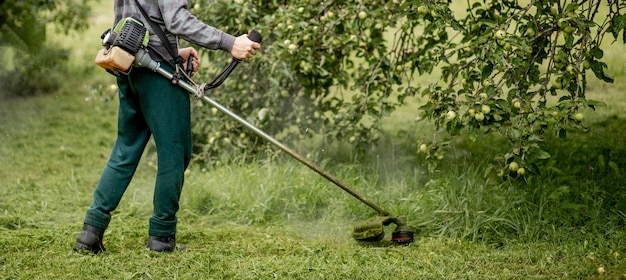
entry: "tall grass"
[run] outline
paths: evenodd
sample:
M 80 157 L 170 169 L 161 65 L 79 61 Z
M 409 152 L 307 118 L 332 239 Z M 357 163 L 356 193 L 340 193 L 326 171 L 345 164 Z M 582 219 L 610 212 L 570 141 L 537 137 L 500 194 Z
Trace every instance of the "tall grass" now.
M 474 241 L 501 242 L 505 240 L 531 241 L 555 235 L 554 227 L 571 228 L 588 225 L 598 231 L 623 224 L 621 204 L 623 192 L 617 182 L 603 187 L 602 182 L 621 181 L 623 164 L 620 160 L 610 161 L 617 169 L 611 169 L 607 163 L 603 169 L 596 167 L 594 172 L 601 173 L 601 177 L 587 177 L 588 167 L 585 162 L 573 161 L 569 158 L 555 157 L 541 167 L 547 174 L 537 174 L 525 180 L 513 181 L 502 181 L 486 171 L 493 162 L 488 157 L 490 144 L 499 140 L 482 139 L 484 143 L 468 142 L 460 143 L 436 174 L 429 174 L 410 154 L 410 145 L 391 145 L 371 151 L 373 156 L 362 159 L 357 163 L 351 161 L 344 145 L 324 148 L 327 155 L 344 154 L 333 161 L 324 161 L 324 167 L 355 190 L 391 211 L 406 217 L 424 235 L 459 238 Z M 310 222 L 335 220 L 356 222 L 376 214 L 373 210 L 290 158 L 281 156 L 250 163 L 218 167 L 209 171 L 203 171 L 198 168 L 191 170 L 191 181 L 186 188 L 189 193 L 189 206 L 194 212 L 246 224 L 270 224 L 296 220 Z M 585 152 L 591 159 L 607 151 L 588 149 L 574 145 L 576 150 Z M 554 145 L 548 145 L 558 154 L 571 148 L 558 146 L 566 142 L 556 139 Z M 586 138 L 586 133 L 572 133 L 572 140 L 600 142 Z M 619 148 L 611 152 L 611 158 L 622 158 L 623 150 Z M 603 134 L 595 136 L 608 140 L 608 135 Z M 566 169 L 575 170 L 575 173 L 567 174 Z

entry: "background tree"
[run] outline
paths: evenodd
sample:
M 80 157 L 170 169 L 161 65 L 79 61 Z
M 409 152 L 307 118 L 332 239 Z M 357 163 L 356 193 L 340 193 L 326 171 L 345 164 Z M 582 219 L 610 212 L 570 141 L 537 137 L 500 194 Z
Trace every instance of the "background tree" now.
M 544 132 L 553 131 L 565 138 L 567 128 L 584 128 L 582 109 L 603 106 L 601 102 L 587 99 L 585 93 L 588 74 L 607 82 L 612 82 L 603 59 L 602 43 L 609 37 L 616 40 L 625 32 L 626 18 L 622 13 L 626 3 L 617 0 L 531 1 L 467 1 L 465 10 L 452 11 L 448 2 L 436 1 L 266 1 L 213 1 L 195 0 L 192 6 L 202 19 L 216 26 L 231 27 L 230 33 L 240 33 L 255 25 L 265 36 L 264 53 L 239 72 L 243 83 L 233 78 L 216 97 L 253 122 L 283 139 L 292 139 L 315 134 L 323 135 L 326 140 L 344 139 L 364 148 L 376 142 L 380 134 L 380 120 L 400 106 L 404 106 L 409 98 L 421 95 L 426 102 L 416 111 L 435 125 L 433 136 L 415 146 L 429 159 L 440 160 L 451 138 L 442 136 L 468 135 L 473 138 L 480 134 L 496 133 L 508 137 L 511 149 L 502 153 L 497 168 L 499 175 L 522 176 L 538 170 L 529 164 L 551 156 L 541 148 Z M 250 147 L 257 139 L 226 119 L 221 126 L 207 126 L 216 122 L 195 121 L 197 136 L 210 135 L 198 142 L 197 151 L 200 158 L 210 158 L 219 150 L 235 147 Z M 437 81 L 428 85 L 417 84 L 416 77 L 425 74 L 439 75 Z M 197 114 L 201 118 L 221 118 L 211 114 Z M 218 61 L 218 55 L 212 54 L 211 61 Z M 250 94 L 234 94 L 243 90 Z
M 625 4 L 618 1 L 532 1 L 528 2 L 508 1 L 495 1 L 473 4 L 468 7 L 466 17 L 457 20 L 449 11 L 431 3 L 425 9 L 440 15 L 443 22 L 454 30 L 453 35 L 457 38 L 426 32 L 414 41 L 419 47 L 418 55 L 427 61 L 434 61 L 441 67 L 443 83 L 431 86 L 421 92 L 429 101 L 421 107 L 423 116 L 434 121 L 437 129 L 442 128 L 454 136 L 465 132 L 475 136 L 480 133 L 496 133 L 508 137 L 512 149 L 503 154 L 498 171 L 499 175 L 523 176 L 529 171 L 539 171 L 529 164 L 551 156 L 541 148 L 544 132 L 553 131 L 564 138 L 568 128 L 585 128 L 583 108 L 594 109 L 605 104 L 586 98 L 587 75 L 592 72 L 597 78 L 607 82 L 613 81 L 605 71 L 607 66 L 603 61 L 602 44 L 609 33 L 616 40 L 626 24 L 626 17 L 620 13 Z M 430 157 L 441 158 L 441 148 L 448 142 L 438 140 L 435 133 L 431 142 L 419 146 Z M 439 16 L 431 14 L 424 17 L 432 22 L 425 29 L 436 28 Z M 418 66 L 419 72 L 430 72 L 430 68 L 422 69 Z
M 58 86 L 62 79 L 53 74 L 62 71 L 64 63 L 61 63 L 68 58 L 68 53 L 57 46 L 51 45 L 46 41 L 48 28 L 52 28 L 49 24 L 54 23 L 54 32 L 61 32 L 66 34 L 70 32 L 83 30 L 88 24 L 87 20 L 90 14 L 90 1 L 36 1 L 2 0 L 0 4 L 0 57 L 4 58 L 0 69 L 0 79 L 3 89 L 3 94 L 27 95 L 43 91 L 48 91 Z

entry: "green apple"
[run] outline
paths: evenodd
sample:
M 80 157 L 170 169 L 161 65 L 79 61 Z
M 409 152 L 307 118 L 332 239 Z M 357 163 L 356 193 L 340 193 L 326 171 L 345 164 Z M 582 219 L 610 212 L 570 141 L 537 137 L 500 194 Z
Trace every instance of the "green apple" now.
M 452 120 L 456 118 L 456 112 L 454 111 L 449 111 L 447 114 L 447 118 L 448 120 Z
M 581 112 L 579 112 L 575 114 L 574 117 L 577 121 L 581 121 L 584 120 L 584 114 Z
M 490 106 L 486 105 L 482 105 L 481 108 L 482 113 L 487 114 L 489 114 L 491 109 Z
M 574 33 L 577 29 L 574 27 L 567 25 L 569 26 L 566 26 L 563 30 L 565 33 L 570 34 Z
M 502 169 L 498 171 L 497 174 L 498 177 L 503 177 L 504 175 L 504 169 L 503 171 Z
M 469 117 L 474 118 L 475 116 L 476 110 L 474 109 L 469 109 L 468 112 Z
M 265 120 L 265 118 L 266 118 L 269 111 L 267 108 L 263 108 L 260 110 L 259 111 L 257 115 L 258 119 L 261 121 Z
M 358 13 L 359 20 L 360 19 L 365 19 L 369 16 L 368 15 L 365 11 L 362 11 Z
M 506 32 L 503 30 L 497 30 L 494 34 L 494 38 L 500 40 L 504 39 L 506 36 Z
M 560 80 L 556 80 L 552 83 L 552 87 L 555 89 L 562 89 L 562 82 L 561 84 Z
M 525 168 L 522 167 L 522 168 L 517 169 L 517 175 L 519 176 L 523 176 L 525 173 Z
M 424 152 L 422 153 L 426 153 L 428 150 L 428 146 L 425 144 L 421 144 L 419 147 L 419 151 Z
M 481 112 L 476 112 L 474 116 L 475 120 L 479 121 L 479 122 L 484 120 L 484 114 Z
M 550 13 L 551 15 L 556 17 L 559 14 L 557 8 L 553 7 L 550 9 Z
M 516 172 L 514 171 L 518 171 L 519 167 L 519 164 L 516 162 L 514 161 L 509 164 L 509 168 L 510 170 Z
M 582 65 L 584 69 L 590 69 L 591 67 L 591 61 L 587 60 L 583 61 Z
M 417 10 L 419 14 L 425 15 L 429 13 L 428 8 L 427 9 L 424 5 L 420 5 L 422 6 L 419 6 Z
M 521 102 L 517 100 L 516 99 L 513 103 L 514 108 L 519 109 L 521 108 Z

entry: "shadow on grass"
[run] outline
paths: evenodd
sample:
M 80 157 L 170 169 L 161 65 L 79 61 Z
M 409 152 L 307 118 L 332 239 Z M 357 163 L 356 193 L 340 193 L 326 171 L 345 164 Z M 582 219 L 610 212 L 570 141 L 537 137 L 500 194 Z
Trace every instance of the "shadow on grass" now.
M 409 133 L 397 133 L 389 143 L 396 141 L 397 145 L 386 144 L 366 160 L 369 167 L 380 183 L 395 187 L 396 204 L 400 204 L 398 212 L 407 213 L 414 221 L 423 225 L 427 234 L 462 237 L 474 240 L 513 238 L 527 240 L 536 240 L 551 234 L 576 229 L 598 232 L 614 230 L 626 224 L 626 181 L 624 177 L 626 164 L 626 136 L 623 125 L 625 119 L 617 116 L 611 116 L 589 124 L 587 131 L 569 130 L 566 139 L 561 139 L 552 130 L 546 133 L 542 148 L 552 155 L 550 159 L 534 163 L 536 172 L 522 178 L 512 178 L 506 181 L 496 176 L 489 166 L 498 164 L 496 157 L 508 149 L 509 144 L 506 138 L 495 135 L 479 136 L 475 142 L 461 136 L 455 139 L 450 152 L 439 162 L 436 174 L 426 172 L 426 164 L 416 156 L 415 144 L 419 141 Z M 416 186 L 398 191 L 406 183 Z M 378 154 L 388 155 L 381 158 Z
M 559 138 L 554 131 L 547 131 L 542 148 L 552 155 L 550 159 L 534 163 L 537 174 L 520 179 L 512 179 L 509 183 L 525 192 L 527 201 L 536 205 L 539 212 L 543 211 L 542 218 L 551 223 L 558 225 L 572 225 L 576 226 L 603 223 L 613 220 L 621 226 L 626 220 L 626 183 L 625 177 L 626 159 L 626 129 L 623 125 L 626 120 L 616 115 L 591 123 L 587 123 L 589 128 L 585 131 L 577 130 L 569 130 L 565 139 Z M 498 137 L 483 137 L 478 141 L 471 143 L 462 143 L 457 147 L 466 150 L 472 155 L 467 160 L 478 164 L 486 159 L 494 158 L 497 152 L 502 152 L 507 145 L 506 140 Z

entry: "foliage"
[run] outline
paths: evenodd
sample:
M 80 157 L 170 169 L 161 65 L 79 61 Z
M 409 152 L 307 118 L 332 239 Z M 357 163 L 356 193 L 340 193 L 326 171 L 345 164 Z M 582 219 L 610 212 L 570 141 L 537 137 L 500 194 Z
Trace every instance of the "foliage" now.
M 437 132 L 442 128 L 453 136 L 467 133 L 473 138 L 482 133 L 497 133 L 507 137 L 511 145 L 510 150 L 500 157 L 499 176 L 523 177 L 527 172 L 540 172 L 534 165 L 539 160 L 549 159 L 551 155 L 542 148 L 545 132 L 554 131 L 564 139 L 568 128 L 586 128 L 583 122 L 585 108 L 595 109 L 606 104 L 586 98 L 587 76 L 590 72 L 605 82 L 614 82 L 606 72 L 607 65 L 603 60 L 603 41 L 609 33 L 617 40 L 619 35 L 626 31 L 626 16 L 619 14 L 625 4 L 618 1 L 541 1 L 523 3 L 516 1 L 492 1 L 470 4 L 464 18 L 456 19 L 449 9 L 429 2 L 422 9 L 431 10 L 424 17 L 429 23 L 422 34 L 413 38 L 420 58 L 417 70 L 428 73 L 435 64 L 441 68 L 441 83 L 432 84 L 421 93 L 429 100 L 420 108 L 424 117 L 434 121 L 437 130 L 430 143 L 424 143 L 419 147 L 428 157 L 441 158 L 441 152 L 449 141 L 437 139 Z M 451 32 L 440 32 L 443 28 L 450 26 Z M 415 25 L 408 25 L 409 30 L 416 29 Z
M 452 136 L 467 134 L 473 139 L 481 133 L 497 133 L 508 137 L 512 146 L 500 159 L 499 174 L 516 176 L 539 170 L 528 164 L 551 156 L 541 148 L 542 134 L 552 129 L 565 138 L 567 128 L 584 128 L 582 109 L 599 107 L 605 104 L 585 98 L 585 89 L 589 72 L 607 83 L 612 81 L 602 60 L 605 37 L 610 33 L 616 40 L 625 30 L 626 16 L 621 14 L 625 4 L 618 1 L 476 1 L 467 2 L 466 12 L 451 10 L 463 5 L 450 6 L 440 1 L 271 1 L 213 1 L 195 0 L 191 9 L 202 19 L 230 33 L 239 34 L 252 27 L 260 29 L 264 36 L 263 55 L 256 57 L 241 70 L 239 80 L 228 83 L 216 97 L 235 111 L 267 131 L 284 139 L 301 139 L 312 134 L 321 134 L 327 142 L 342 138 L 362 148 L 377 142 L 380 135 L 380 120 L 420 93 L 427 101 L 419 110 L 422 118 L 434 121 L 436 128 L 432 139 L 416 144 L 428 159 L 441 159 L 450 140 L 441 136 L 442 129 Z M 195 131 L 198 136 L 211 135 L 197 144 L 200 157 L 213 157 L 219 150 L 250 146 L 259 140 L 218 115 L 221 125 L 201 120 Z M 415 81 L 418 75 L 438 75 L 437 81 L 424 86 Z M 210 54 L 211 61 L 219 61 L 219 55 Z
M 90 15 L 90 1 L 80 1 L 76 0 L 66 1 L 31 1 L 5 0 L 0 3 L 2 9 L 0 9 L 0 41 L 2 45 L 8 45 L 21 48 L 35 53 L 45 40 L 46 30 L 46 24 L 55 23 L 56 31 L 67 34 L 71 31 L 81 31 L 88 25 L 86 20 Z
M 63 71 L 64 65 L 69 55 L 66 50 L 49 44 L 46 39 L 49 24 L 54 22 L 55 32 L 62 32 L 66 34 L 72 31 L 79 31 L 86 28 L 90 10 L 90 1 L 29 1 L 8 0 L 0 2 L 0 55 L 4 62 L 0 67 L 0 79 L 4 94 L 23 95 L 31 95 L 35 93 L 49 91 L 58 88 L 62 80 L 59 73 Z
M 31 54 L 21 52 L 17 52 L 15 57 L 12 59 L 16 65 L 14 69 L 6 71 L 0 71 L 0 96 L 30 96 L 35 94 L 52 92 L 60 87 L 65 81 L 68 70 L 66 63 L 70 56 L 69 51 L 59 48 L 46 45 L 39 47 L 39 51 Z M 0 47 L 0 54 L 2 50 Z
M 394 110 L 406 95 L 396 96 L 396 87 L 400 81 L 399 75 L 409 76 L 394 66 L 399 57 L 391 57 L 386 42 L 386 31 L 400 19 L 392 17 L 402 12 L 399 6 L 388 1 L 368 1 L 358 5 L 350 1 L 309 1 L 305 2 L 271 1 L 199 1 L 194 2 L 192 11 L 208 23 L 234 34 L 242 33 L 255 26 L 264 35 L 263 54 L 258 56 L 238 70 L 240 76 L 232 79 L 222 87 L 216 98 L 240 115 L 248 116 L 249 121 L 282 140 L 306 139 L 312 135 L 322 135 L 324 140 L 329 142 L 339 139 L 349 140 L 363 148 L 376 142 L 380 135 L 379 119 Z M 220 118 L 220 125 L 206 121 L 210 114 L 201 117 L 195 130 L 200 157 L 213 157 L 219 152 L 233 147 L 255 150 L 251 145 L 259 140 L 225 118 Z M 210 54 L 211 61 L 216 61 L 219 54 Z

